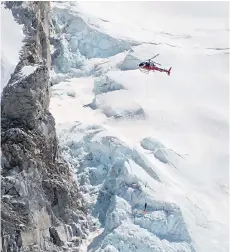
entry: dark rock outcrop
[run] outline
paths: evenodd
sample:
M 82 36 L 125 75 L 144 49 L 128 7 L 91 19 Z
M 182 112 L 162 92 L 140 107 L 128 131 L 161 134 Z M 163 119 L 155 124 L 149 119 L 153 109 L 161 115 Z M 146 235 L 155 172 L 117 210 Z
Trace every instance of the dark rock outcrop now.
M 23 24 L 26 37 L 21 51 L 20 60 L 8 84 L 3 91 L 1 103 L 1 157 L 2 161 L 1 178 L 1 187 L 2 197 L 1 212 L 2 216 L 1 220 L 2 252 L 31 251 L 68 251 L 78 251 L 79 238 L 75 244 L 72 237 L 79 236 L 80 241 L 87 231 L 87 223 L 81 200 L 78 195 L 77 186 L 69 167 L 62 159 L 59 153 L 54 119 L 49 110 L 49 71 L 51 63 L 49 45 L 49 2 L 42 2 L 5 2 L 5 7 L 10 9 L 15 19 L 19 24 Z M 30 68 L 29 74 L 23 75 L 23 67 Z M 81 233 L 76 231 L 74 227 L 81 225 Z

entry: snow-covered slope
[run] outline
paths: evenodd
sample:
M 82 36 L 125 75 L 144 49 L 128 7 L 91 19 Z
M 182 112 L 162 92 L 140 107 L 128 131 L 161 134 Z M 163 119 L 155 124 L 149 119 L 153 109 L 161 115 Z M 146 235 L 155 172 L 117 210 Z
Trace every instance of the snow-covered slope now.
M 160 12 L 152 20 L 155 25 L 141 28 L 142 23 L 134 19 L 132 24 L 126 22 L 131 14 L 127 13 L 126 21 L 113 14 L 122 3 L 105 8 L 106 12 L 98 12 L 98 18 L 90 13 L 89 3 L 52 3 L 53 29 L 53 61 L 54 65 L 53 78 L 54 83 L 64 80 L 52 88 L 50 110 L 56 120 L 60 144 L 67 162 L 72 165 L 89 213 L 92 225 L 90 238 L 82 244 L 82 251 L 113 252 L 122 251 L 126 252 L 137 251 L 145 252 L 160 251 L 195 251 L 224 252 L 228 251 L 228 81 L 228 31 L 225 27 L 225 18 L 177 16 L 177 23 L 162 31 L 159 20 L 164 19 Z M 166 68 L 172 66 L 172 76 L 157 72 L 147 75 L 137 70 L 137 63 L 157 53 L 161 53 L 157 60 Z M 146 16 L 151 20 L 144 7 L 138 6 L 141 20 Z M 182 24 L 191 24 L 186 32 Z M 142 210 L 147 202 L 146 213 Z M 126 2 L 123 6 L 131 6 Z M 209 29 L 211 23 L 213 30 Z
M 24 37 L 22 29 L 24 27 L 21 25 L 17 24 L 12 15 L 10 10 L 6 9 L 1 4 L 1 20 L 2 18 L 1 27 L 2 32 L 1 37 L 1 92 L 3 91 L 2 90 L 7 84 L 9 80 L 12 73 L 14 72 L 15 68 L 19 61 L 19 53 L 21 49 L 23 44 L 22 41 Z

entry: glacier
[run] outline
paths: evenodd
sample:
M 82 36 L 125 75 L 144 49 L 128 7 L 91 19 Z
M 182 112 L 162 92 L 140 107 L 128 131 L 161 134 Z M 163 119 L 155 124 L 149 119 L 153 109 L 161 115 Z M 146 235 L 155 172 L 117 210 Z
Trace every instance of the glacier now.
M 50 110 L 54 116 L 57 124 L 57 132 L 62 152 L 75 174 L 93 227 L 92 232 L 81 247 L 81 251 L 112 252 L 122 251 L 126 252 L 175 251 L 187 252 L 216 251 L 226 252 L 228 248 L 228 228 L 227 224 L 228 208 L 228 87 L 228 49 L 218 50 L 208 48 L 227 48 L 228 32 L 222 25 L 226 20 L 203 18 L 178 16 L 174 26 L 169 26 L 168 30 L 160 29 L 157 25 L 164 17 L 161 11 L 150 21 L 155 21 L 156 27 L 148 26 L 145 30 L 144 19 L 137 21 L 128 11 L 129 3 L 108 4 L 109 8 L 95 12 L 93 6 L 98 4 L 72 3 L 52 3 L 53 33 L 54 42 L 53 65 L 53 74 L 55 82 L 51 89 L 51 99 Z M 138 63 L 159 52 L 159 60 L 165 67 L 172 66 L 172 77 L 157 72 L 146 75 L 138 71 Z M 137 26 L 131 25 L 125 17 L 119 19 L 112 14 L 112 9 L 123 8 L 127 15 Z M 141 7 L 137 4 L 143 18 L 148 14 L 148 7 Z M 181 21 L 189 25 L 187 31 L 180 25 Z M 214 30 L 208 29 L 210 21 Z M 147 202 L 146 213 L 142 212 Z M 216 30 L 218 37 L 213 35 Z

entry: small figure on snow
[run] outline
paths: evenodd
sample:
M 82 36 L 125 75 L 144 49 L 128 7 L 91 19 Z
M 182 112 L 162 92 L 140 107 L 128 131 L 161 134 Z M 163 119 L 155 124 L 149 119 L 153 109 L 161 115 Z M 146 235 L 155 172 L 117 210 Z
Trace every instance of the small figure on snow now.
M 144 215 L 146 213 L 147 203 L 145 203 L 144 210 Z

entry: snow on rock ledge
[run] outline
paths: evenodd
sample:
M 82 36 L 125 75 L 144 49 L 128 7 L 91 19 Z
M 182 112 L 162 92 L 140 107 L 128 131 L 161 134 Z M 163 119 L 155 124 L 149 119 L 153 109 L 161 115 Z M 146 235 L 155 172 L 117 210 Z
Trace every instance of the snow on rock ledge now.
M 27 76 L 30 75 L 35 72 L 35 71 L 38 67 L 38 65 L 33 66 L 31 65 L 26 65 L 28 66 L 24 66 L 21 70 L 21 71 L 23 75 L 23 76 Z

